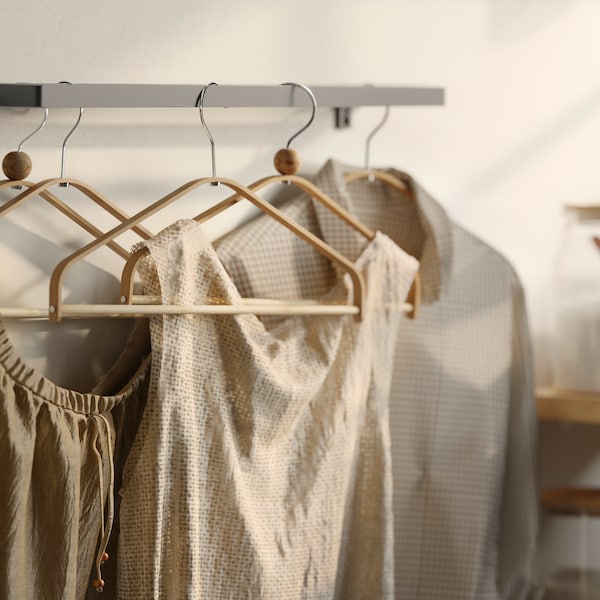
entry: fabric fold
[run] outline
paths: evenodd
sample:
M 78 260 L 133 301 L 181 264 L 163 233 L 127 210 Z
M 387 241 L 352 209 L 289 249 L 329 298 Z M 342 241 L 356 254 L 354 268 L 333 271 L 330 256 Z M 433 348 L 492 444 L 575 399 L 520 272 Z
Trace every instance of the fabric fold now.
M 393 353 L 389 338 L 404 317 L 401 308 L 418 264 L 380 233 L 363 248 L 356 265 L 366 277 L 368 294 L 364 320 L 359 323 L 351 316 L 291 316 L 271 321 L 252 315 L 164 315 L 151 318 L 153 367 L 146 409 L 125 470 L 122 494 L 119 557 L 119 591 L 121 599 L 259 598 L 391 598 L 393 594 L 393 531 L 387 397 Z M 208 297 L 235 304 L 241 297 L 197 222 L 180 221 L 145 243 L 151 253 L 140 266 L 145 293 L 160 295 L 169 303 L 201 302 Z M 348 301 L 351 283 L 343 276 L 324 295 L 329 301 Z

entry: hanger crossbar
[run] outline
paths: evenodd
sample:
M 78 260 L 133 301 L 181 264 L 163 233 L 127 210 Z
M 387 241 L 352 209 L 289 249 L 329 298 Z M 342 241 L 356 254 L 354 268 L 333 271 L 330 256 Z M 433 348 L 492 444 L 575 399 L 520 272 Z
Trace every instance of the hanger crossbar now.
M 191 314 L 224 315 L 250 314 L 257 315 L 355 315 L 359 314 L 359 308 L 354 305 L 297 303 L 292 302 L 272 303 L 258 301 L 254 303 L 248 302 L 239 304 L 175 305 L 151 304 L 123 305 L 115 304 L 61 304 L 61 318 L 89 318 L 93 317 L 122 318 L 142 317 L 153 315 L 178 315 Z M 47 319 L 51 317 L 51 312 L 46 308 L 0 307 L 0 318 L 36 318 Z
M 165 305 L 153 297 L 135 296 L 133 305 L 109 304 L 62 304 L 61 309 L 61 318 L 91 318 L 95 317 L 118 318 L 140 318 L 153 315 L 181 315 L 188 314 L 227 315 L 250 314 L 259 316 L 296 315 L 316 316 L 357 315 L 360 309 L 354 305 L 332 304 L 328 305 L 306 300 L 288 301 L 243 298 L 239 304 L 173 305 Z M 51 315 L 49 308 L 0 307 L 0 319 L 48 319 Z M 410 312 L 413 307 L 411 303 L 405 302 L 396 307 L 405 312 Z M 393 308 L 390 304 L 384 308 Z

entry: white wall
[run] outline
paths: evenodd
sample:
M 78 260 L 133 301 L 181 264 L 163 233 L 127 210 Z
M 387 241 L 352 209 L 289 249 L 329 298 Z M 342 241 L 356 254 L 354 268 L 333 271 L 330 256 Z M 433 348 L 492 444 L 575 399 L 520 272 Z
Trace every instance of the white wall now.
M 268 0 L 246 2 L 230 0 L 149 2 L 116 0 L 42 3 L 25 0 L 4 5 L 0 29 L 0 82 L 85 82 L 269 84 L 291 81 L 319 84 L 432 85 L 448 89 L 445 108 L 393 108 L 388 124 L 372 142 L 372 164 L 404 168 L 418 178 L 459 222 L 498 248 L 512 261 L 526 287 L 539 383 L 548 382 L 547 338 L 553 262 L 562 226 L 561 207 L 565 202 L 598 200 L 598 147 L 600 143 L 600 43 L 597 30 L 600 19 L 600 3 L 593 0 L 307 0 L 303 3 Z M 190 179 L 210 173 L 208 146 L 195 110 L 89 110 L 69 144 L 67 175 L 85 180 L 131 213 Z M 85 238 L 38 203 L 18 210 L 0 223 L 1 304 L 45 304 L 48 268 Z M 306 110 L 208 110 L 207 115 L 216 140 L 219 174 L 247 182 L 272 171 L 271 156 L 305 120 Z M 113 357 L 117 333 L 71 324 L 47 336 L 45 324 L 9 324 L 18 349 L 39 368 L 66 385 L 85 386 Z M 543 483 L 599 483 L 600 473 L 595 429 L 544 424 L 541 428 L 541 475 Z M 354 111 L 350 130 L 334 130 L 331 110 L 322 109 L 313 127 L 296 140 L 303 160 L 303 174 L 310 175 L 329 157 L 361 164 L 365 136 L 380 118 L 381 108 L 364 108 Z M 51 110 L 49 125 L 25 147 L 34 161 L 33 180 L 59 175 L 60 141 L 75 120 L 75 111 Z M 108 298 L 120 263 L 104 251 L 81 267 L 67 286 L 66 295 L 73 300 Z M 560 543 L 565 529 L 574 536 L 573 522 L 545 522 L 542 573 L 577 562 L 576 543 Z M 11 151 L 42 117 L 39 110 L 0 109 L 0 153 Z M 153 224 L 156 228 L 174 218 L 215 201 L 206 190 Z M 251 213 L 246 207 L 211 225 L 214 237 Z M 600 565 L 600 530 L 594 528 L 595 560 Z

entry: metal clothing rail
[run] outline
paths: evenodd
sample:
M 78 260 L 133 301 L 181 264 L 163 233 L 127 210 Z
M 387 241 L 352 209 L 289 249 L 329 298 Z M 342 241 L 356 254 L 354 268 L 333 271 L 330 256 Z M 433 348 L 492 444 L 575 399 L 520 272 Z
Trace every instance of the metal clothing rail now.
M 48 84 L 26 83 L 0 83 L 0 106 L 11 107 L 77 108 L 82 107 L 115 108 L 137 107 L 141 108 L 194 107 L 203 84 L 192 85 L 154 84 L 76 84 L 54 83 Z M 444 88 L 434 87 L 383 87 L 366 85 L 362 86 L 310 86 L 320 107 L 349 108 L 357 106 L 444 105 Z M 204 102 L 205 107 L 310 107 L 310 101 L 303 92 L 294 86 L 262 85 L 257 86 L 243 85 L 218 85 L 211 89 Z

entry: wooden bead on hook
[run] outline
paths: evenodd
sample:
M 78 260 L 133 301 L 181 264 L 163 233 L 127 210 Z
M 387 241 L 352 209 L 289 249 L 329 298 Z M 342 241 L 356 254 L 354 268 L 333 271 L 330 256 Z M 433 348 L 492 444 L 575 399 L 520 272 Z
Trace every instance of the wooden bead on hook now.
M 275 154 L 274 161 L 274 166 L 278 172 L 284 175 L 292 175 L 298 172 L 301 163 L 298 154 L 294 149 L 285 148 L 280 150 Z
M 2 169 L 4 173 L 9 180 L 23 180 L 30 174 L 32 167 L 32 161 L 27 153 L 20 151 L 12 151 L 5 156 L 2 162 Z

